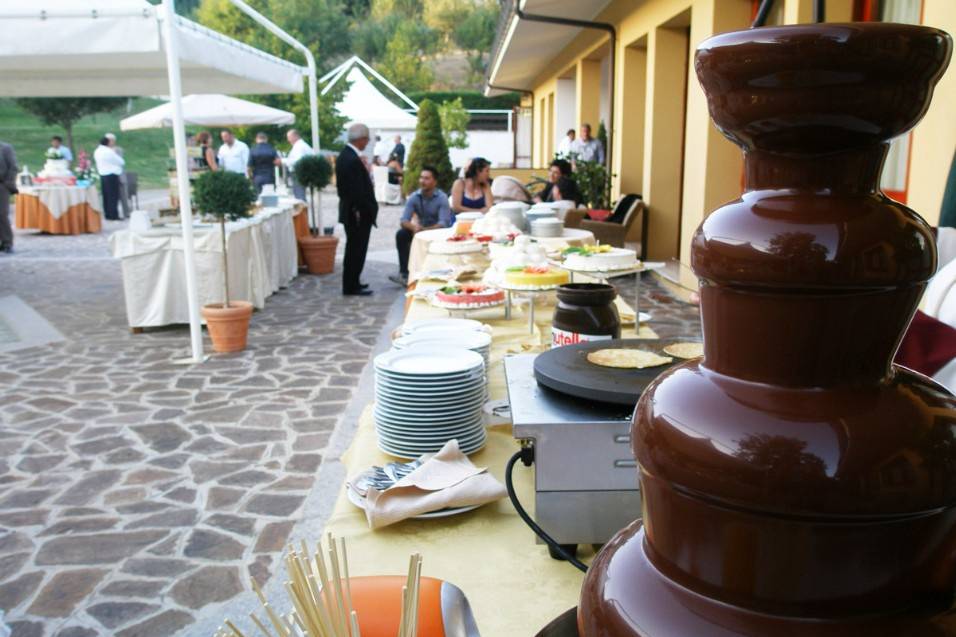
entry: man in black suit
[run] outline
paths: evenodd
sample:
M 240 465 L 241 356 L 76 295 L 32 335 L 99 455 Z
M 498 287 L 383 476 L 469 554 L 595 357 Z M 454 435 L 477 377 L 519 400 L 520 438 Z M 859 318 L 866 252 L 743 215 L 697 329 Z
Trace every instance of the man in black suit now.
M 343 294 L 364 296 L 373 294 L 360 281 L 360 276 L 365 263 L 369 240 L 372 227 L 376 225 L 378 207 L 367 165 L 363 160 L 363 151 L 369 142 L 369 131 L 367 126 L 357 123 L 349 127 L 347 135 L 348 144 L 338 155 L 335 168 L 337 189 L 339 200 L 339 221 L 344 226 L 347 240 L 345 249 L 343 275 Z

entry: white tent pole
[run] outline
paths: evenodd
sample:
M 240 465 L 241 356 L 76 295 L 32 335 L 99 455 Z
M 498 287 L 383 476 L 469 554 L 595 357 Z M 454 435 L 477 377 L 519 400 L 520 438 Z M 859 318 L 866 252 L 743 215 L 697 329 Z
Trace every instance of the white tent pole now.
M 318 79 L 319 83 L 324 84 L 329 81 L 333 77 L 338 75 L 356 59 L 354 55 L 347 60 L 328 72 L 324 75 Z
M 336 84 L 354 65 L 351 61 L 357 58 L 352 58 L 347 62 L 340 66 L 331 77 L 325 80 L 320 79 L 320 83 L 324 81 L 325 85 L 320 95 L 326 95 Z
M 182 91 L 174 0 L 163 0 L 163 29 L 170 97 L 173 108 L 173 131 L 176 159 L 177 179 L 180 202 L 180 210 L 184 248 L 184 258 L 190 327 L 191 346 L 193 357 L 191 362 L 198 363 L 203 361 L 203 344 L 199 308 L 195 262 L 190 183 L 182 102 Z
M 248 15 L 275 35 L 304 54 L 306 58 L 309 75 L 309 89 L 312 138 L 312 145 L 314 152 L 318 153 L 320 149 L 320 143 L 318 123 L 317 96 L 317 85 L 316 66 L 314 56 L 308 48 L 247 4 L 242 0 L 230 0 L 232 4 Z
M 401 99 L 411 106 L 410 107 L 416 111 L 418 110 L 418 105 L 400 90 L 360 58 L 356 57 L 356 62 L 389 88 Z

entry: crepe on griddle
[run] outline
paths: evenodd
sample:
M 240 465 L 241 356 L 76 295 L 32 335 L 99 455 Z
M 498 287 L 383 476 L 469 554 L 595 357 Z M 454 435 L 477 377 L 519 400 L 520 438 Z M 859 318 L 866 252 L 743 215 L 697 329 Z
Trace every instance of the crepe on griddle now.
M 669 345 L 663 348 L 664 353 L 677 358 L 688 359 L 697 358 L 703 356 L 703 344 L 696 342 L 681 342 Z
M 637 349 L 618 348 L 616 349 L 600 349 L 587 354 L 587 359 L 590 363 L 605 367 L 639 369 L 659 366 L 673 361 L 672 357 L 661 356 L 655 353 Z

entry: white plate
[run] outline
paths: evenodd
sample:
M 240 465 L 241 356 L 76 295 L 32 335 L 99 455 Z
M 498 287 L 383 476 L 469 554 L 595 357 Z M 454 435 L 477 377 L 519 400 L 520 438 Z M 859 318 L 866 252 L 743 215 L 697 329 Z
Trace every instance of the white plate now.
M 458 347 L 482 353 L 489 349 L 492 341 L 491 335 L 482 331 L 455 329 L 436 329 L 415 333 L 400 337 L 393 342 L 393 348 L 404 349 L 415 344 L 447 344 L 451 343 Z
M 432 444 L 418 445 L 401 443 L 397 443 L 388 440 L 384 440 L 379 436 L 378 444 L 380 449 L 392 455 L 403 458 L 414 459 L 419 457 L 424 453 L 436 453 L 444 446 L 444 442 Z M 462 453 L 469 455 L 481 449 L 486 444 L 486 439 L 484 436 L 473 442 L 464 442 L 459 439 L 459 446 Z
M 436 329 L 442 330 L 449 329 L 466 329 L 476 331 L 484 331 L 485 327 L 481 322 L 472 319 L 454 318 L 437 318 L 433 319 L 424 319 L 406 323 L 402 327 L 402 334 L 405 335 Z
M 461 375 L 483 370 L 484 360 L 479 354 L 465 349 L 420 345 L 397 351 L 391 351 L 378 355 L 375 359 L 375 368 L 386 374 L 397 374 L 414 377 L 424 375 L 438 376 Z
M 376 403 L 389 410 L 408 411 L 414 412 L 418 410 L 422 410 L 426 413 L 433 413 L 437 411 L 455 410 L 465 408 L 470 408 L 485 401 L 482 393 L 479 393 L 466 400 L 449 402 L 447 401 L 405 401 L 380 394 L 376 395 Z
M 431 297 L 431 305 L 435 307 L 450 310 L 473 310 L 497 307 L 505 303 L 504 298 L 491 301 L 487 301 L 478 303 L 469 303 L 467 304 L 442 301 L 435 296 Z
M 377 429 L 378 436 L 385 438 L 389 443 L 401 445 L 402 443 L 428 445 L 435 444 L 443 444 L 452 439 L 457 439 L 464 443 L 468 443 L 477 442 L 479 438 L 475 429 L 468 431 L 453 431 L 431 435 L 413 435 L 406 432 L 395 432 L 381 427 Z
M 480 409 L 470 413 L 455 413 L 438 416 L 434 418 L 428 418 L 422 415 L 416 416 L 406 416 L 380 412 L 376 409 L 374 413 L 375 422 L 383 422 L 401 428 L 410 428 L 434 426 L 458 426 L 464 423 L 471 423 L 480 420 Z
M 480 410 L 484 401 L 484 397 L 480 396 L 472 401 L 458 405 L 447 405 L 427 406 L 395 404 L 381 399 L 376 399 L 376 409 L 382 413 L 400 416 L 409 416 L 415 418 L 420 416 L 427 419 L 446 414 L 456 414 Z
M 470 506 L 454 508 L 448 508 L 411 517 L 410 519 L 430 519 L 447 517 L 470 511 L 479 508 L 480 505 L 470 505 Z M 350 487 L 346 485 L 347 494 L 348 498 L 351 503 L 364 511 L 364 502 L 361 496 Z
M 466 393 L 485 387 L 486 379 L 483 374 L 475 377 L 448 382 L 417 382 L 410 380 L 399 380 L 381 376 L 376 379 L 376 387 L 381 387 L 397 393 L 410 392 L 415 392 L 419 394 L 438 395 L 446 396 Z

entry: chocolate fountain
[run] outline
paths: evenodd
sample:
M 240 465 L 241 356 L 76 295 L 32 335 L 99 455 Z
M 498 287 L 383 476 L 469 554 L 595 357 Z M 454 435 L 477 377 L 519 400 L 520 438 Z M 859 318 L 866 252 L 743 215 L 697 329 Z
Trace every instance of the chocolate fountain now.
M 922 117 L 951 54 L 951 38 L 929 27 L 873 23 L 772 27 L 722 34 L 705 41 L 696 52 L 696 69 L 717 127 L 745 151 L 745 193 L 708 216 L 692 239 L 692 265 L 700 280 L 705 358 L 673 368 L 654 381 L 638 403 L 631 432 L 643 494 L 643 523 L 624 528 L 598 555 L 585 580 L 578 616 L 579 633 L 588 636 L 704 637 L 709 636 L 956 636 L 956 401 L 945 389 L 917 373 L 891 365 L 892 358 L 937 262 L 931 228 L 914 211 L 881 195 L 878 184 L 889 141 L 911 129 Z

